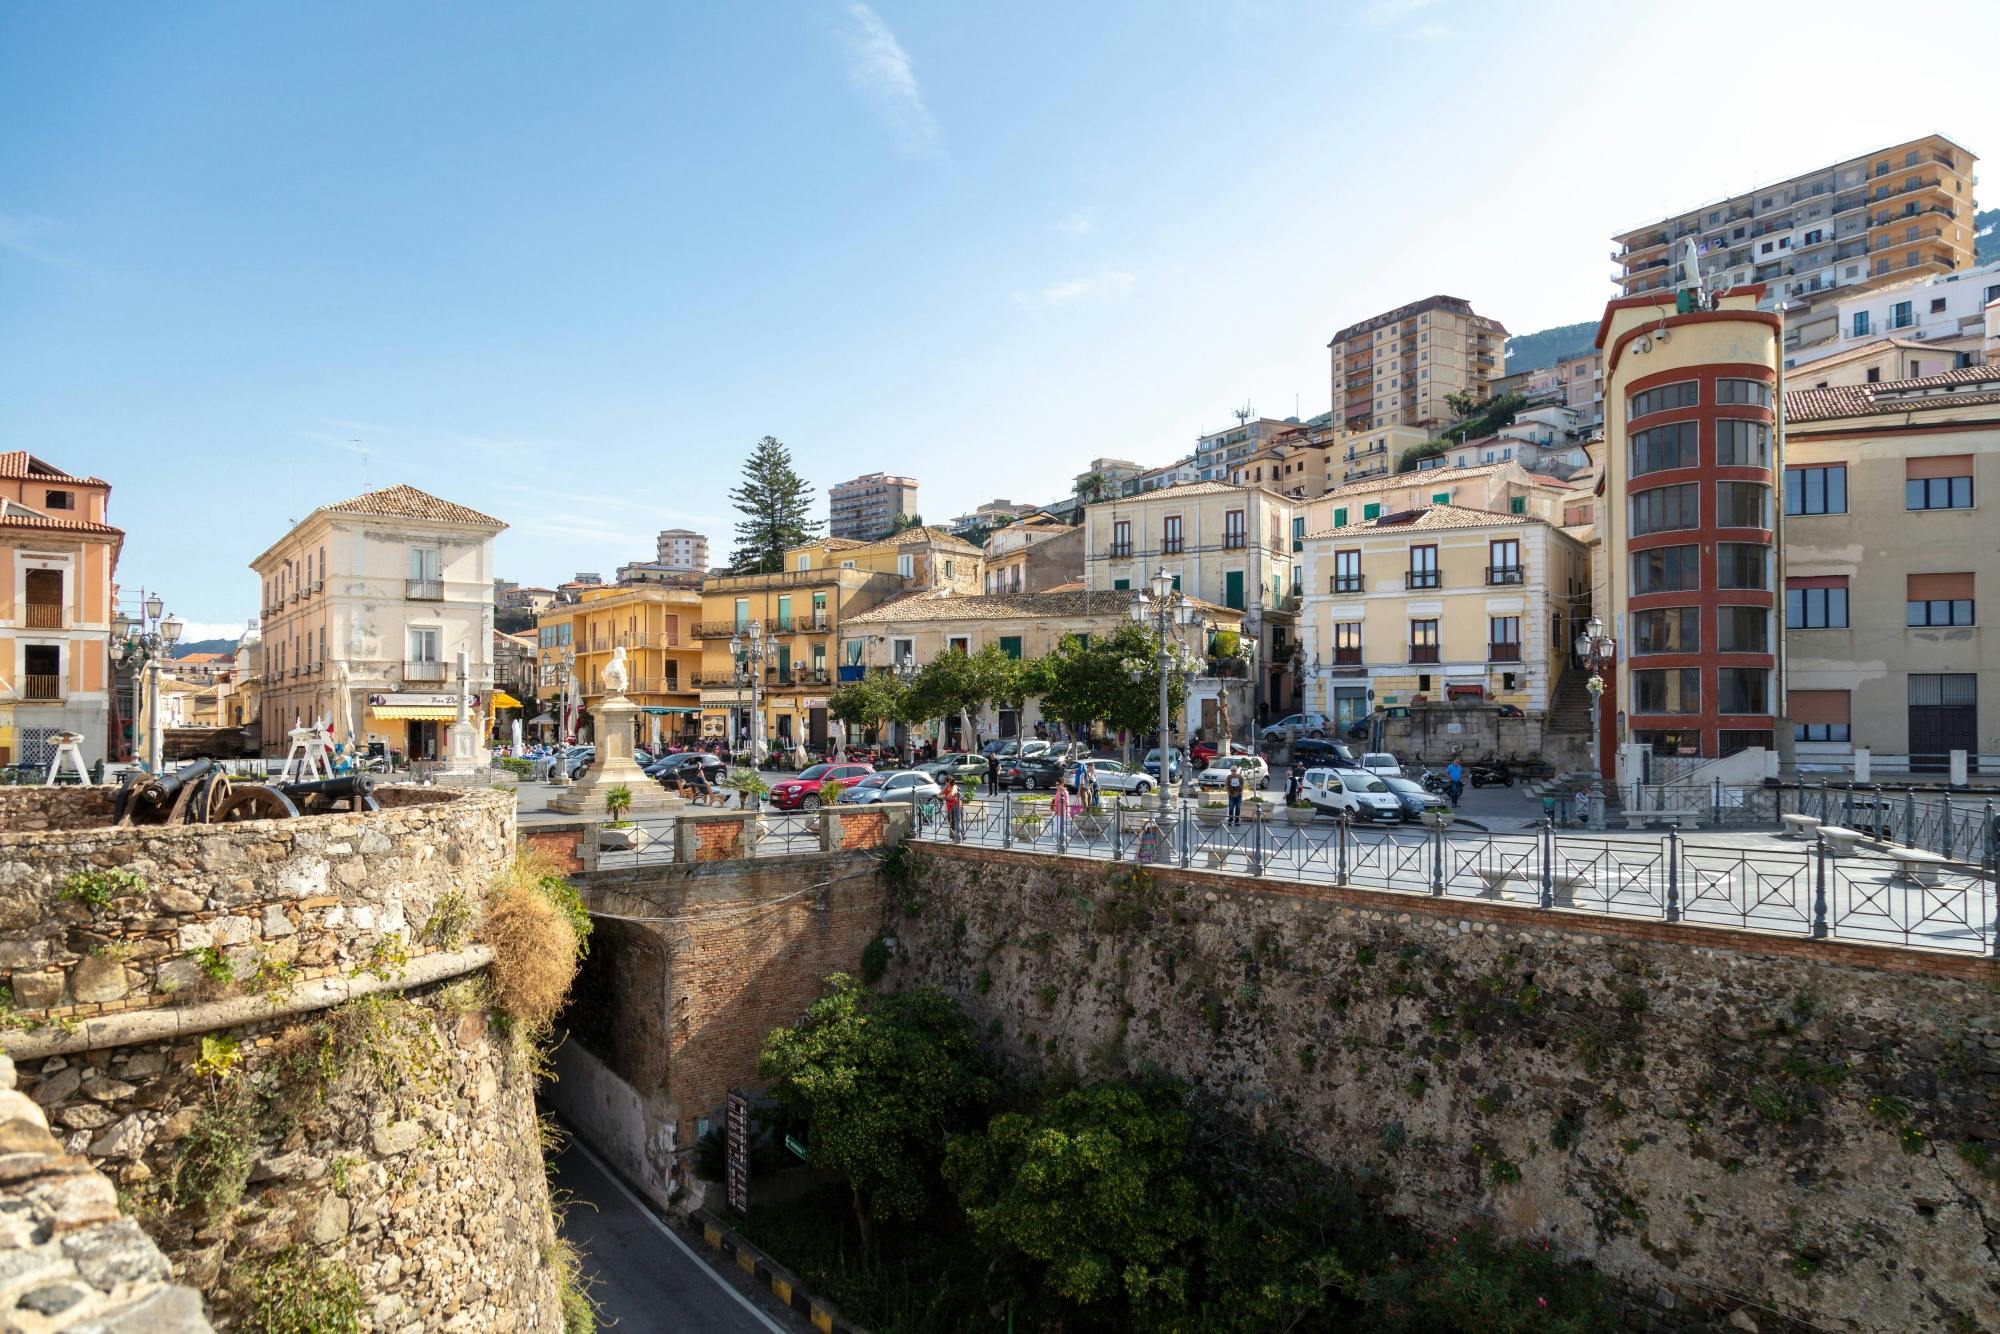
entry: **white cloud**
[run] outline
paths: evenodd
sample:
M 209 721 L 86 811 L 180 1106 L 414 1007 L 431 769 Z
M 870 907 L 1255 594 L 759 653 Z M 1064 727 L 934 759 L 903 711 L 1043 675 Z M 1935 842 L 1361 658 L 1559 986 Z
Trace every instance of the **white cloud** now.
M 1078 238 L 1088 234 L 1095 228 L 1095 218 L 1092 210 L 1080 208 L 1072 211 L 1052 224 L 1053 230 L 1065 236 Z
M 55 265 L 65 264 L 65 260 L 41 244 L 41 238 L 55 229 L 53 220 L 35 215 L 17 214 L 0 211 L 0 249 L 40 263 Z
M 1035 290 L 1016 290 L 1012 295 L 1015 303 L 1032 308 L 1045 308 L 1085 298 L 1107 298 L 1122 295 L 1132 287 L 1134 279 L 1130 273 L 1104 265 L 1091 273 L 1056 282 Z
M 915 156 L 933 156 L 941 151 L 939 129 L 926 106 L 909 56 L 888 26 L 869 5 L 858 1 L 847 8 L 852 25 L 846 35 L 848 50 L 847 72 L 850 82 L 895 137 L 900 150 Z

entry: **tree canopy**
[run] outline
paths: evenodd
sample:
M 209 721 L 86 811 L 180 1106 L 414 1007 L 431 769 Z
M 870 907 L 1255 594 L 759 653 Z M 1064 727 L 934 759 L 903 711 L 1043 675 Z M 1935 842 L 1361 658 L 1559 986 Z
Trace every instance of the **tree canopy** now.
M 855 1219 L 872 1254 L 875 1221 L 917 1218 L 928 1202 L 928 1187 L 949 1134 L 973 1125 L 993 1099 L 994 1087 L 972 1023 L 949 997 L 931 987 L 877 996 L 843 973 L 829 978 L 831 992 L 813 1004 L 800 1024 L 767 1035 L 758 1069 L 785 1110 L 804 1122 L 814 1164 L 839 1174 L 850 1188 Z
M 788 447 L 768 434 L 759 440 L 745 463 L 742 483 L 730 492 L 730 500 L 744 518 L 736 524 L 737 542 L 732 558 L 733 573 L 774 573 L 782 570 L 784 551 L 813 540 L 822 524 L 811 517 L 812 487 L 794 471 Z
M 1158 638 L 1151 630 L 1126 621 L 1110 634 L 1092 637 L 1087 644 L 1073 636 L 1064 638 L 1051 653 L 1030 663 L 1024 675 L 1024 693 L 1040 698 L 1043 713 L 1058 718 L 1075 730 L 1095 721 L 1133 733 L 1147 733 L 1158 727 Z M 1169 719 L 1180 718 L 1186 704 L 1187 684 L 1179 672 L 1168 672 Z M 1140 680 L 1131 680 L 1136 665 Z
M 870 671 L 857 680 L 841 684 L 828 696 L 829 715 L 839 722 L 865 728 L 881 728 L 893 723 L 908 723 L 916 720 L 911 710 L 908 686 L 891 671 Z

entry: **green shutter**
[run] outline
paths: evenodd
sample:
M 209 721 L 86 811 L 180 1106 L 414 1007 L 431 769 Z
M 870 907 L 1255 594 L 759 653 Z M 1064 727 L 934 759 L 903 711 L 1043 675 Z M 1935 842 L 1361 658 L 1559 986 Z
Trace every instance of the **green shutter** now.
M 1234 570 L 1225 573 L 1225 606 L 1238 610 L 1246 610 L 1245 594 L 1244 571 Z
M 1022 656 L 1022 647 L 1023 641 L 1021 636 L 1001 636 L 998 641 L 1002 653 L 1010 659 L 1019 660 Z
M 1172 576 L 1172 584 L 1174 591 L 1178 592 L 1182 589 L 1181 575 L 1177 573 Z
M 1130 580 L 1126 578 L 1119 578 L 1113 580 L 1113 587 L 1114 591 L 1122 591 L 1130 589 Z
M 1514 514 L 1525 514 L 1526 505 L 1525 497 L 1519 496 L 1515 496 L 1510 499 L 1510 512 Z
M 1364 522 L 1378 518 L 1381 512 L 1381 503 L 1369 503 L 1364 506 L 1363 515 Z
M 1348 521 L 1348 511 L 1344 508 L 1339 508 L 1334 511 L 1334 527 L 1338 528 L 1346 526 Z
M 1432 495 L 1432 503 L 1435 505 L 1446 505 L 1450 503 L 1450 492 L 1445 492 Z

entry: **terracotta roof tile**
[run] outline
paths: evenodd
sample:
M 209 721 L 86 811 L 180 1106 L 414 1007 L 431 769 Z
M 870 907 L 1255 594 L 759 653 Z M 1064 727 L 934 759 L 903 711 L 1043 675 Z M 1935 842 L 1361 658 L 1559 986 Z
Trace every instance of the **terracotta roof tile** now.
M 1499 512 L 1452 505 L 1432 505 L 1423 509 L 1399 512 L 1345 527 L 1306 534 L 1305 540 L 1353 535 L 1377 530 L 1416 531 L 1494 526 L 1547 525 L 1547 521 L 1535 516 Z
M 81 533 L 123 538 L 123 530 L 112 526 L 87 521 L 27 515 L 16 512 L 0 513 L 0 526 L 48 531 Z
M 1472 465 L 1460 468 L 1422 469 L 1354 482 L 1330 490 L 1322 497 L 1360 494 L 1406 486 L 1426 485 L 1440 481 L 1458 481 L 1484 476 L 1515 465 L 1512 460 Z
M 2000 403 L 2000 368 L 1983 365 L 1962 368 L 1922 378 L 1796 391 L 1785 394 L 1785 417 L 1788 424 L 1892 413 L 1931 410 Z
M 928 621 L 1097 616 L 1125 618 L 1132 594 L 1124 590 L 1086 591 L 1078 586 L 1036 593 L 961 595 L 941 595 L 928 591 L 913 592 L 885 602 L 865 612 L 841 618 L 843 626 Z M 1195 599 L 1195 606 L 1204 612 L 1240 617 L 1242 613 Z
M 68 474 L 25 451 L 0 451 L 0 480 L 30 480 L 87 485 L 108 486 L 107 482 L 95 477 L 80 477 Z
M 897 546 L 928 543 L 973 554 L 982 554 L 982 549 L 935 526 L 924 525 L 908 528 L 872 543 L 858 544 L 869 546 Z
M 325 512 L 423 519 L 470 524 L 506 526 L 503 521 L 435 496 L 407 484 L 399 484 L 364 493 L 345 501 L 322 507 Z

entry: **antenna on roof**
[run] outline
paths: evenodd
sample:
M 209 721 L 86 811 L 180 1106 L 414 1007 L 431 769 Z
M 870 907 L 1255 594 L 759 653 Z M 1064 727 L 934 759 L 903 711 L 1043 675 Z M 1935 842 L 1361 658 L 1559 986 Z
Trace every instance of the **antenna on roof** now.
M 369 452 L 364 442 L 358 439 L 351 439 L 350 443 L 360 447 L 363 473 L 363 489 L 364 493 L 370 489 L 369 480 Z
M 1247 424 L 1248 419 L 1255 414 L 1252 405 L 1247 401 L 1242 407 L 1235 409 L 1233 414 L 1239 422 L 1239 426 Z

